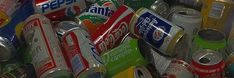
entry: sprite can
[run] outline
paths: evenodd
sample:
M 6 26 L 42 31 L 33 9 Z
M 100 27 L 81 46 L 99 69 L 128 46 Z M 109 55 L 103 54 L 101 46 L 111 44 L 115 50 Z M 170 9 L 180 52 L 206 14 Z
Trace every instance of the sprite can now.
M 133 39 L 129 41 L 125 43 L 124 43 L 117 47 L 101 55 L 102 60 L 104 61 L 104 65 L 106 66 L 107 70 L 108 73 L 107 73 L 109 77 L 111 77 L 122 71 L 123 71 L 128 68 L 132 66 L 138 65 L 142 65 L 147 64 L 147 62 L 144 58 L 140 51 L 140 47 L 137 46 L 142 45 L 138 43 L 138 40 L 134 39 Z

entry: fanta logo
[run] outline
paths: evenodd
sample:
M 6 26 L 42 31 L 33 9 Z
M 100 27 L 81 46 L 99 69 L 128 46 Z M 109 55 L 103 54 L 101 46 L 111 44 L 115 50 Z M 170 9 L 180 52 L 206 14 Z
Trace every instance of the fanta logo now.
M 87 12 L 94 13 L 106 16 L 110 17 L 114 12 L 113 10 L 112 10 L 108 7 L 95 6 L 91 6 L 90 8 L 85 11 Z
M 158 26 L 158 29 L 155 30 L 153 34 L 153 38 L 154 40 L 159 41 L 163 38 L 165 29 L 164 26 Z
M 64 5 L 68 5 L 76 2 L 76 0 L 52 0 L 54 1 L 44 2 L 45 3 L 40 5 L 42 6 L 40 6 L 43 14 L 45 12 L 48 10 L 53 10 L 59 8 Z M 38 4 L 40 4 L 39 2 Z

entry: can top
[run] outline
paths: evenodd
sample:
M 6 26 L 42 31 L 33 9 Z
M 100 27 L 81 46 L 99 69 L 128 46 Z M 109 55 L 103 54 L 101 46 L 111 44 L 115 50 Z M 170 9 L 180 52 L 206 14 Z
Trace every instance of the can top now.
M 75 22 L 71 21 L 63 21 L 59 23 L 58 24 L 56 30 L 57 33 L 61 35 L 64 35 L 65 33 L 70 31 L 79 27 Z
M 202 29 L 204 30 L 200 30 L 198 33 L 199 37 L 200 37 L 205 40 L 212 41 L 220 41 L 225 40 L 225 36 L 224 33 L 221 32 L 217 30 L 213 29 Z
M 173 21 L 178 21 L 176 22 L 181 21 L 183 20 L 183 22 L 187 22 L 190 23 L 188 22 L 192 23 L 197 22 L 201 22 L 202 21 L 202 17 L 200 12 L 196 10 L 189 8 L 182 7 L 182 8 L 175 11 L 172 15 L 171 20 L 174 18 L 175 19 L 177 19 Z
M 0 57 L 0 61 L 3 62 L 8 61 L 11 57 L 13 50 L 14 52 L 14 47 L 8 39 L 4 37 L 0 36 L 0 55 L 1 53 Z
M 136 66 L 134 70 L 134 77 L 137 78 L 153 78 L 151 74 L 150 73 L 150 72 L 146 67 L 142 66 Z
M 223 59 L 221 55 L 222 54 L 220 54 L 216 51 L 208 49 L 203 49 L 205 50 L 200 50 L 193 54 L 192 59 L 197 63 L 203 65 L 207 65 L 207 66 L 211 65 L 215 65 L 222 61 Z

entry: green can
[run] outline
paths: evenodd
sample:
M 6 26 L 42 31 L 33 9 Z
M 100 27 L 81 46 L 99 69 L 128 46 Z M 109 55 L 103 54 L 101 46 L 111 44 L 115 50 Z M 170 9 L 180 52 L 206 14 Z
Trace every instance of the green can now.
M 225 48 L 226 44 L 227 43 L 225 38 L 225 34 L 217 30 L 213 29 L 202 29 L 202 31 L 201 29 L 195 37 L 194 42 L 196 46 L 194 46 L 198 49 L 210 49 L 218 51 L 218 50 L 223 49 Z
M 192 56 L 193 53 L 199 50 L 206 49 L 210 49 L 221 53 L 222 55 L 223 53 L 223 58 L 224 58 L 228 55 L 226 55 L 224 50 L 227 44 L 227 42 L 225 38 L 225 34 L 224 33 L 214 29 L 202 29 L 198 31 L 197 35 L 195 35 L 193 45 L 191 48 L 191 52 L 189 53 L 189 57 Z
M 149 63 L 144 59 L 143 55 L 140 51 L 138 46 L 141 44 L 138 44 L 138 40 L 137 39 L 133 39 L 129 41 L 125 43 L 124 43 L 117 47 L 101 55 L 102 60 L 104 61 L 104 65 L 105 65 L 107 69 L 107 73 L 109 77 L 111 77 L 120 72 L 132 66 L 143 65 L 145 65 Z

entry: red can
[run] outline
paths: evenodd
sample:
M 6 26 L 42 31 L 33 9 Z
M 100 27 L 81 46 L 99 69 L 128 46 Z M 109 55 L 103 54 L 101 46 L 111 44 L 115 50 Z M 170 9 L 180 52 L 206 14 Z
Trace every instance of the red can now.
M 197 51 L 197 52 L 193 54 L 192 58 L 191 67 L 193 67 L 195 71 L 195 74 L 197 74 L 199 78 L 224 78 L 224 71 L 225 63 L 222 57 L 218 52 L 208 49 L 204 49 L 204 50 Z
M 114 16 L 111 16 L 107 22 L 99 27 L 95 32 L 96 33 L 91 34 L 91 38 L 94 43 L 96 48 L 99 53 L 100 54 L 105 51 L 107 51 L 107 50 L 115 47 L 119 45 L 124 36 L 129 32 L 129 29 L 128 29 L 130 21 L 134 13 L 133 13 L 134 11 L 130 8 L 126 6 L 122 6 L 112 15 Z

